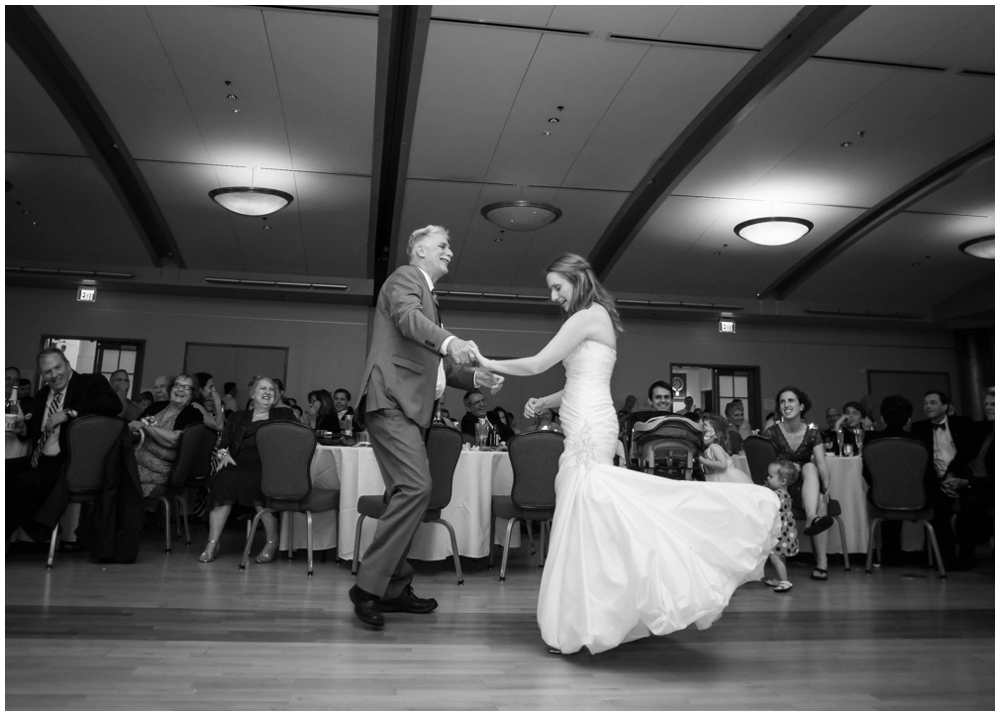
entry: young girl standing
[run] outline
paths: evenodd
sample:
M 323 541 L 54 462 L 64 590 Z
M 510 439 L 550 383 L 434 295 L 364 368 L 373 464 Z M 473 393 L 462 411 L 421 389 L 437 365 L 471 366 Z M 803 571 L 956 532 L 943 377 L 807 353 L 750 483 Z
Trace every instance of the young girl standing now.
M 773 587 L 775 592 L 788 592 L 793 586 L 788 577 L 785 559 L 799 553 L 799 545 L 795 521 L 792 510 L 792 499 L 787 488 L 799 478 L 799 471 L 794 463 L 787 460 L 778 460 L 769 464 L 766 486 L 773 490 L 781 501 L 780 511 L 781 535 L 769 558 L 778 575 L 778 579 L 765 579 L 763 583 Z
M 728 423 L 722 416 L 712 413 L 706 413 L 702 421 L 703 437 L 705 448 L 698 460 L 704 468 L 706 482 L 722 482 L 752 484 L 752 480 L 747 474 L 735 467 L 732 459 L 728 452 Z

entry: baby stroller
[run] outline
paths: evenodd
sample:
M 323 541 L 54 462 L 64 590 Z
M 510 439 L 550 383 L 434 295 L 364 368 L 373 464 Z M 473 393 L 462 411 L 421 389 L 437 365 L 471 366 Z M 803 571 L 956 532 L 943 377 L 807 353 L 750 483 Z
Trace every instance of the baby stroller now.
M 701 426 L 685 417 L 668 414 L 661 414 L 645 420 L 636 420 L 632 426 L 631 437 L 638 463 L 636 469 L 673 479 L 693 480 L 697 477 L 701 478 L 700 464 L 696 458 L 703 446 Z

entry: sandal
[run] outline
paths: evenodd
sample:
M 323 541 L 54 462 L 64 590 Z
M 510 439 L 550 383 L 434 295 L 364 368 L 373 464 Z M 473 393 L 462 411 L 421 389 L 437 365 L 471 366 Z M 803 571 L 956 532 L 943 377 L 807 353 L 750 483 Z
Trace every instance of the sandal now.
M 781 581 L 775 586 L 773 591 L 778 593 L 787 592 L 791 590 L 793 586 L 791 582 L 786 580 Z
M 782 583 L 781 580 L 774 578 L 766 578 L 761 580 L 764 585 L 771 587 L 777 587 Z
M 215 561 L 219 551 L 220 546 L 218 541 L 214 540 L 209 540 L 204 550 L 198 558 L 200 563 L 209 563 Z
M 815 567 L 810 575 L 810 579 L 818 581 L 827 581 L 828 579 L 827 569 Z
M 833 518 L 827 515 L 816 516 L 812 521 L 804 530 L 804 534 L 808 536 L 813 536 L 823 532 L 829 529 L 833 526 L 834 522 Z
M 275 559 L 278 549 L 278 545 L 274 542 L 268 541 L 254 560 L 258 564 L 270 563 Z M 268 551 L 272 546 L 274 547 L 273 551 Z

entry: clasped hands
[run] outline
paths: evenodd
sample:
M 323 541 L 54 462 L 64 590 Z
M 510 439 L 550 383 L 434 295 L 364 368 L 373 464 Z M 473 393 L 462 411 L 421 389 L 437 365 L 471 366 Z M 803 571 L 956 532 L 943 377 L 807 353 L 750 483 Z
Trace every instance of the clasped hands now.
M 500 390 L 504 382 L 505 378 L 490 371 L 482 362 L 486 360 L 481 354 L 474 341 L 465 341 L 458 338 L 454 338 L 448 343 L 447 352 L 457 364 L 477 366 L 475 373 L 475 384 L 479 387 L 488 388 L 493 396 Z

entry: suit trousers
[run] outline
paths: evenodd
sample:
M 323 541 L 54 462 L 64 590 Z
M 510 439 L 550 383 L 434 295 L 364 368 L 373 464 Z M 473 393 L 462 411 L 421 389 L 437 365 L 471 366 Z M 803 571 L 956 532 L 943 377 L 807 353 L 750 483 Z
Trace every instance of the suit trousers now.
M 8 537 L 21 526 L 35 520 L 50 530 L 59 520 L 68 502 L 68 492 L 61 477 L 66 460 L 60 455 L 52 457 L 41 455 L 37 467 L 33 468 L 30 463 L 31 457 L 27 456 L 6 461 L 6 528 Z
M 366 423 L 375 457 L 384 481 L 388 498 L 386 511 L 378 523 L 373 541 L 364 554 L 356 582 L 361 589 L 386 599 L 395 599 L 412 580 L 413 570 L 407 560 L 413 538 L 425 515 L 430 498 L 432 482 L 427 457 L 424 430 L 399 410 L 383 409 L 366 413 Z

